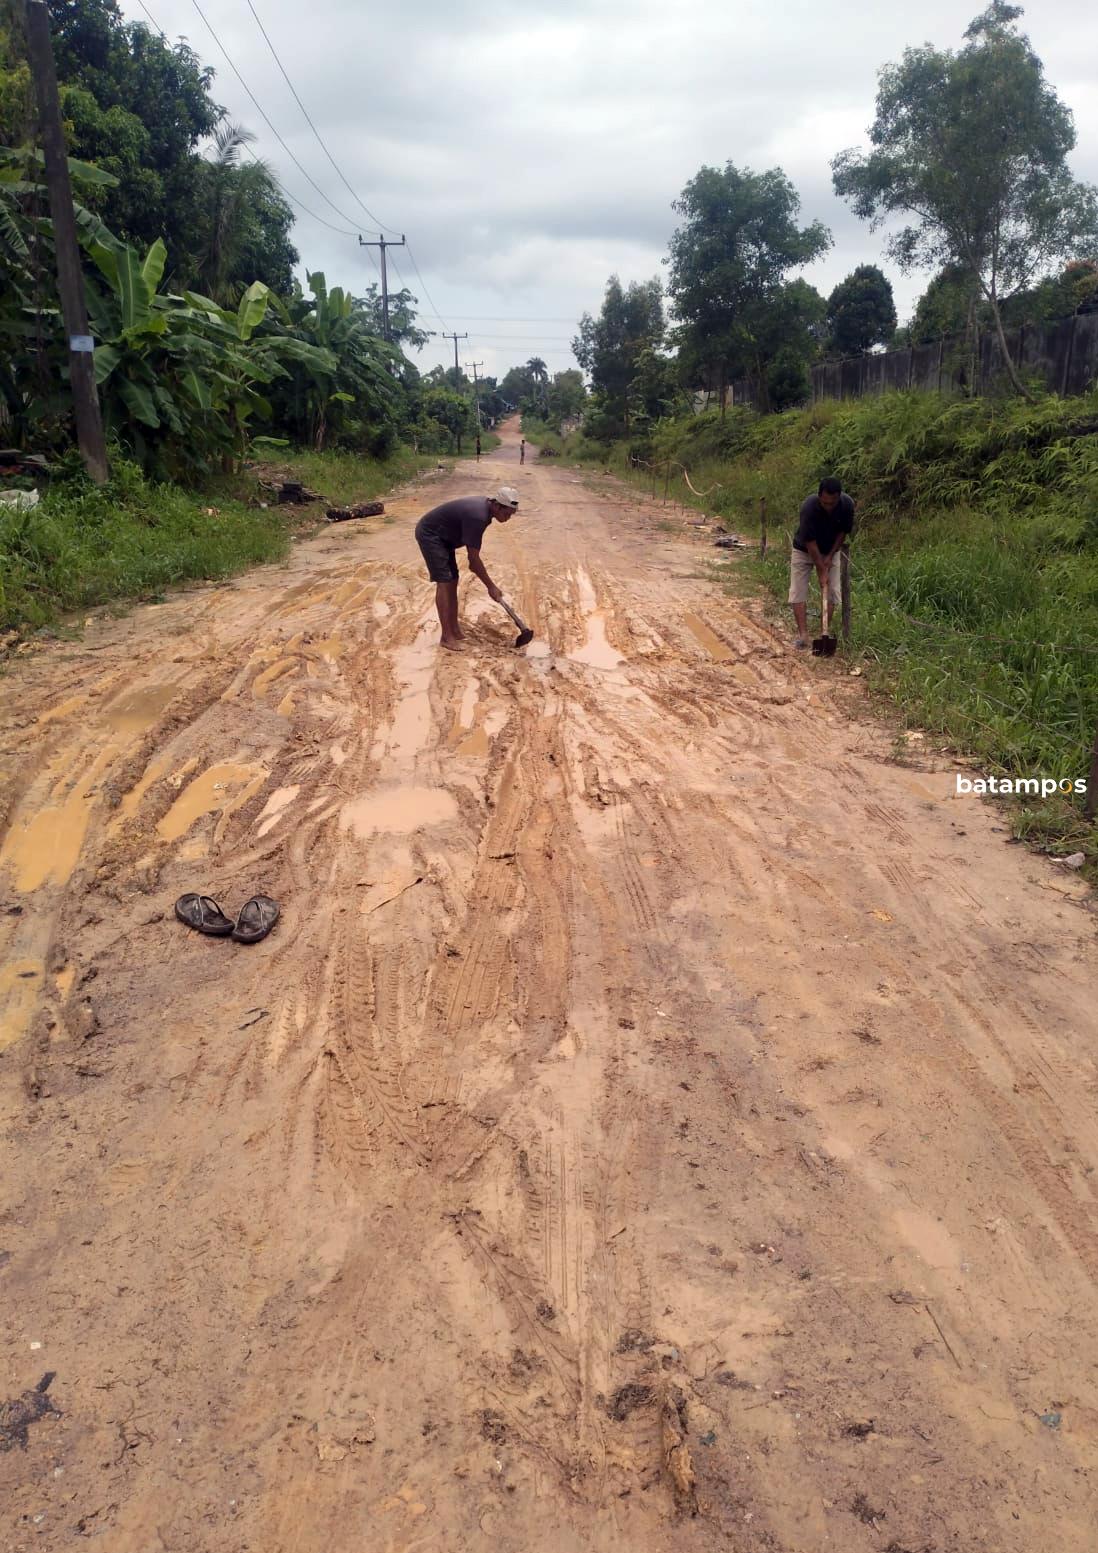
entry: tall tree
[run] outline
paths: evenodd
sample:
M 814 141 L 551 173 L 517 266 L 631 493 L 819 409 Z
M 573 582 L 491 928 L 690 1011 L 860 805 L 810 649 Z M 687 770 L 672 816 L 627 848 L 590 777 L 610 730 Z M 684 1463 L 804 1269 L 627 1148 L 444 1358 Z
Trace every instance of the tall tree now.
M 1001 307 L 1003 298 L 1022 290 L 1059 261 L 1085 251 L 1098 239 L 1098 191 L 1073 179 L 1066 160 L 1076 141 L 1072 117 L 1045 78 L 1042 63 L 1016 25 L 1022 9 L 997 0 L 969 25 L 961 51 L 939 50 L 929 45 L 906 50 L 900 63 L 887 65 L 880 73 L 871 151 L 846 150 L 832 162 L 835 190 L 876 227 L 898 214 L 910 222 L 887 239 L 886 249 L 903 270 L 961 265 L 987 303 L 1011 381 L 1019 392 L 1026 393 L 1006 344 Z
M 585 313 L 580 320 L 579 332 L 572 345 L 573 352 L 582 369 L 590 376 L 593 393 L 597 397 L 601 424 L 612 436 L 622 429 L 628 434 L 630 427 L 630 385 L 636 376 L 639 357 L 644 350 L 657 348 L 664 342 L 665 330 L 661 283 L 657 277 L 642 283 L 633 282 L 624 290 L 616 274 L 608 281 L 601 311 L 597 319 Z
M 781 169 L 758 173 L 728 163 L 723 170 L 704 166 L 686 186 L 672 207 L 683 220 L 670 241 L 670 294 L 682 325 L 681 340 L 688 355 L 719 367 L 722 411 L 729 377 L 748 372 L 764 387 L 768 362 L 791 342 L 773 336 L 773 313 L 790 271 L 811 262 L 831 246 L 831 233 L 818 221 L 802 228 L 797 223 L 801 200 Z
M 864 354 L 876 345 L 886 345 L 892 338 L 898 325 L 892 286 L 878 266 L 866 264 L 857 267 L 833 289 L 827 303 L 827 326 L 830 347 L 841 355 Z

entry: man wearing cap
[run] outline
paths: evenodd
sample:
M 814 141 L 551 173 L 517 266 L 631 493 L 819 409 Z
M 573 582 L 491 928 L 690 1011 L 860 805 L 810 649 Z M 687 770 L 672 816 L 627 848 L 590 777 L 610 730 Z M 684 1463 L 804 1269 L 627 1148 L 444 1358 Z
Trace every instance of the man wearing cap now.
M 436 605 L 441 627 L 441 646 L 452 651 L 461 651 L 463 636 L 458 619 L 458 572 L 456 549 L 466 547 L 469 570 L 483 582 L 491 598 L 498 603 L 503 592 L 494 584 L 482 562 L 480 553 L 483 536 L 493 519 L 501 523 L 508 521 L 518 507 L 519 497 L 513 488 L 504 486 L 492 497 L 464 497 L 441 504 L 424 515 L 416 525 L 415 536 L 426 563 L 430 580 L 436 584 Z

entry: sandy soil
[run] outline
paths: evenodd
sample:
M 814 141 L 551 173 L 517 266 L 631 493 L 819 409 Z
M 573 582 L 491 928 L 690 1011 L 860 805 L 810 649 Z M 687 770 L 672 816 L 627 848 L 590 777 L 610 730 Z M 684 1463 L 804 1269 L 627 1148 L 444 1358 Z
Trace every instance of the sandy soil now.
M 343 524 L 295 546 L 292 562 L 90 625 L 79 641 L 52 643 L 6 674 L 0 768 L 0 1310 L 0 1548 L 55 1550 L 95 1542 L 115 1553 L 341 1553 L 352 1550 L 737 1550 L 741 1553 L 1026 1553 L 1093 1548 L 1098 1447 L 1098 1031 L 1093 918 L 1083 886 L 1013 844 L 994 808 L 950 797 L 951 773 L 894 761 L 888 731 L 861 714 L 843 666 L 795 656 L 760 604 L 725 598 L 700 574 L 709 542 L 660 530 L 657 511 L 611 485 L 518 457 L 511 433 L 497 454 L 389 503 L 395 524 Z M 425 506 L 507 477 L 521 488 L 522 516 L 487 537 L 484 558 L 539 633 L 525 654 L 478 583 L 463 584 L 470 650 L 441 655 L 411 523 Z M 183 890 L 209 891 L 231 910 L 260 889 L 283 903 L 278 929 L 256 949 L 198 937 L 172 918 Z

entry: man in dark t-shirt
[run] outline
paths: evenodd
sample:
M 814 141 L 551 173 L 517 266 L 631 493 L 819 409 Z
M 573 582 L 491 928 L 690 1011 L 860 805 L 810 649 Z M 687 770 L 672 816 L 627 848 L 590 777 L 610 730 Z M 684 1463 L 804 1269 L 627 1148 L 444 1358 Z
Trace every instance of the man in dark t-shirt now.
M 436 584 L 436 605 L 441 627 L 441 645 L 451 651 L 462 651 L 463 634 L 458 619 L 458 573 L 456 549 L 464 547 L 467 552 L 469 570 L 483 582 L 491 598 L 498 602 L 503 594 L 489 576 L 480 557 L 483 536 L 493 519 L 501 523 L 508 521 L 518 507 L 518 494 L 513 488 L 504 486 L 492 497 L 464 497 L 441 504 L 425 514 L 416 525 L 415 536 L 427 565 L 429 578 Z
M 807 602 L 810 577 L 814 570 L 819 578 L 822 601 L 824 587 L 828 588 L 831 613 L 840 606 L 840 554 L 844 541 L 851 534 L 854 518 L 854 504 L 850 496 L 842 492 L 841 481 L 830 476 L 820 482 L 817 494 L 808 497 L 801 505 L 798 528 L 792 543 L 789 602 L 793 609 L 797 631 L 794 646 L 799 649 L 807 648 Z

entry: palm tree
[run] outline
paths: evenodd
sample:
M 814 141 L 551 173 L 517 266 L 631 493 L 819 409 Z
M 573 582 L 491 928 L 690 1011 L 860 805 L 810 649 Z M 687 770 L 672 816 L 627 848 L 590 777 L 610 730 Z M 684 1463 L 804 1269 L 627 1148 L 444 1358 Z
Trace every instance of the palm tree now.
M 535 356 L 529 359 L 526 364 L 526 368 L 534 379 L 536 387 L 540 387 L 542 398 L 546 413 L 548 413 L 548 387 L 549 377 L 547 365 L 541 358 Z
M 210 176 L 207 238 L 198 271 L 199 286 L 217 302 L 232 304 L 236 301 L 229 278 L 248 236 L 255 208 L 277 188 L 267 163 L 258 159 L 242 164 L 241 154 L 256 138 L 252 132 L 238 125 L 225 122 L 215 133 L 212 154 L 208 161 Z

